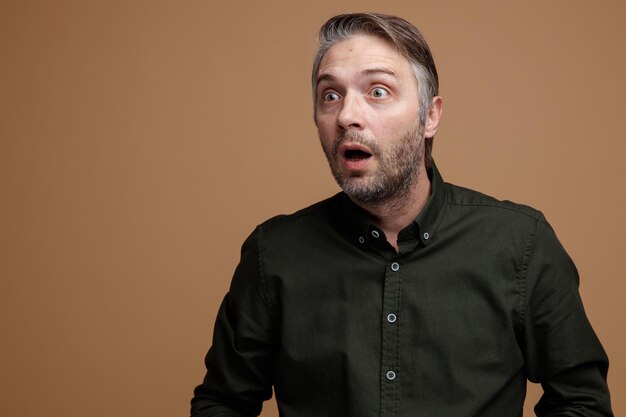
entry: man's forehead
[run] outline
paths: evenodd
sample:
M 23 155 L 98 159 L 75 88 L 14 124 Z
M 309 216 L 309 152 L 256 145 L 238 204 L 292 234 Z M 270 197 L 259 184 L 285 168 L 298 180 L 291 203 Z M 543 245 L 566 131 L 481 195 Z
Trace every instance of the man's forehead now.
M 387 57 L 391 59 L 398 59 L 403 58 L 395 46 L 388 41 L 377 36 L 362 34 L 357 34 L 341 40 L 337 42 L 328 49 L 321 60 L 321 66 L 325 61 L 338 59 L 357 59 L 361 57 L 376 56 Z
M 321 60 L 318 72 L 317 82 L 334 79 L 347 73 L 356 73 L 360 76 L 367 77 L 377 75 L 395 77 L 410 67 L 408 60 L 392 45 L 385 40 L 371 35 L 356 35 L 338 42 L 329 49 Z

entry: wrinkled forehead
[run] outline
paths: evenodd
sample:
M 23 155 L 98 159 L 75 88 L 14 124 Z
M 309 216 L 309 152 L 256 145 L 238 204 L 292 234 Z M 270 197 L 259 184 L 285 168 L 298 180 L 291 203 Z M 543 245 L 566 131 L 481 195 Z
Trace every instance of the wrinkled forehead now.
M 410 69 L 410 64 L 406 58 L 389 41 L 372 35 L 358 34 L 341 40 L 330 46 L 321 59 L 317 68 L 316 83 L 323 79 L 333 75 L 353 71 L 365 71 L 369 68 L 380 68 L 388 70 L 391 73 L 398 73 Z

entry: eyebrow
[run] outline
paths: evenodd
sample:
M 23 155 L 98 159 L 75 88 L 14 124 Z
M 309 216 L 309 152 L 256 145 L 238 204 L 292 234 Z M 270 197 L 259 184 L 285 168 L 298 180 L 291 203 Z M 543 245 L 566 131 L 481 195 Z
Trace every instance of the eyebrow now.
M 362 73 L 364 77 L 371 77 L 382 74 L 388 75 L 397 78 L 396 74 L 393 70 L 386 68 L 371 68 L 369 69 L 365 69 Z M 319 85 L 323 81 L 329 80 L 334 82 L 337 78 L 331 74 L 327 73 L 323 73 L 318 76 L 316 85 Z
M 362 72 L 367 76 L 369 77 L 381 74 L 384 74 L 389 75 L 393 77 L 397 77 L 395 72 L 393 70 L 386 68 L 373 68 L 371 69 L 366 69 L 366 70 Z
M 320 82 L 328 80 L 333 81 L 336 79 L 333 75 L 326 73 L 319 75 L 317 79 L 316 85 L 319 85 L 320 83 Z

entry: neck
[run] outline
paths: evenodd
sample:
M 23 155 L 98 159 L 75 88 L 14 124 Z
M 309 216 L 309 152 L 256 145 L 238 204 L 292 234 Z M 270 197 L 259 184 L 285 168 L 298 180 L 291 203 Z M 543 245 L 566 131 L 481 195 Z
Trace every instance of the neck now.
M 376 225 L 384 231 L 389 243 L 398 251 L 397 239 L 399 232 L 410 224 L 419 214 L 427 202 L 431 191 L 431 185 L 427 174 L 422 164 L 415 184 L 405 194 L 381 201 L 373 202 L 365 202 L 355 201 L 353 202 L 368 212 L 373 218 Z

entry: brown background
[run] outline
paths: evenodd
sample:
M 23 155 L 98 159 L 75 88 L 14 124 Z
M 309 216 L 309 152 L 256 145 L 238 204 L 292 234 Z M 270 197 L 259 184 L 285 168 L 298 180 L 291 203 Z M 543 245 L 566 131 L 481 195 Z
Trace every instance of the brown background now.
M 186 416 L 192 389 L 201 380 L 215 312 L 229 282 L 241 242 L 256 224 L 277 213 L 291 212 L 337 191 L 322 155 L 311 116 L 309 74 L 315 32 L 324 20 L 337 12 L 373 10 L 401 15 L 420 27 L 432 46 L 440 73 L 445 112 L 434 152 L 446 180 L 543 209 L 578 266 L 582 277 L 581 290 L 589 316 L 612 361 L 610 381 L 616 415 L 626 413 L 626 340 L 623 334 L 624 303 L 625 169 L 624 112 L 626 108 L 625 7 L 621 1 L 436 2 L 432 1 L 261 1 L 257 2 L 163 1 L 1 1 L 0 13 L 0 415 L 9 417 L 54 416 Z M 267 406 L 264 416 L 276 415 L 274 405 Z M 537 388 L 530 388 L 529 400 L 537 399 Z

